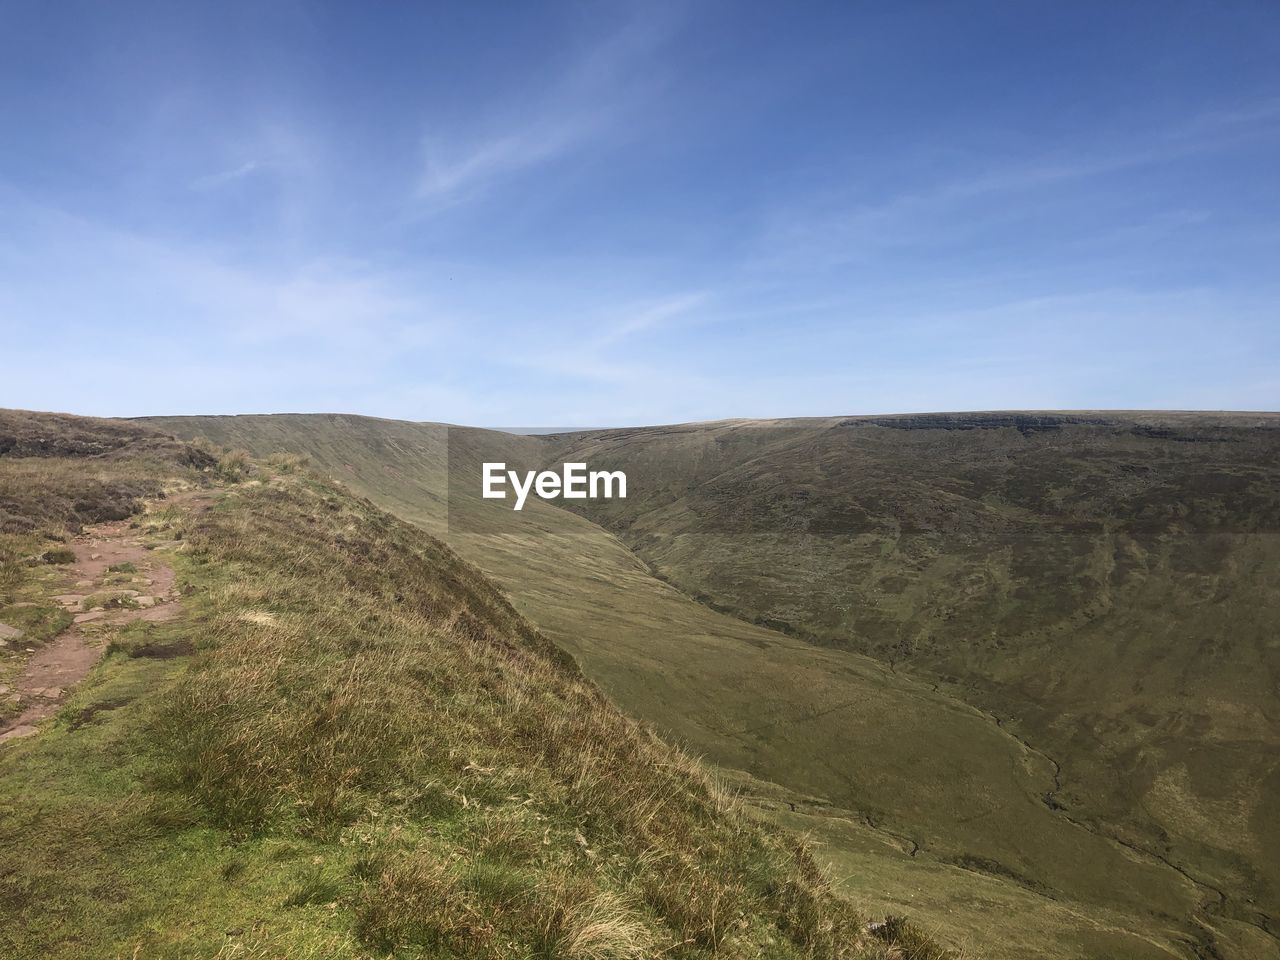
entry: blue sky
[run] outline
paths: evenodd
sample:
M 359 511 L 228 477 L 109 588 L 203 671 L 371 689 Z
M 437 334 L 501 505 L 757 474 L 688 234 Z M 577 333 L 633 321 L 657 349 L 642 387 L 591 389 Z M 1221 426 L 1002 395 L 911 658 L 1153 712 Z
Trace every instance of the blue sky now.
M 725 2 L 520 4 L 89 3 L 0 0 L 0 405 L 101 414 L 333 411 L 490 425 L 596 425 L 722 418 L 990 408 L 1280 408 L 1280 5 L 1258 2 L 779 4 Z

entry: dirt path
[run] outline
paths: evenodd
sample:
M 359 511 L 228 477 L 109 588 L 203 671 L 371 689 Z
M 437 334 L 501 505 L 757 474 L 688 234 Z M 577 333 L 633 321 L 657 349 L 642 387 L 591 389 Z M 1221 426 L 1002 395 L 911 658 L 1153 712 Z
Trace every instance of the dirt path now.
M 70 591 L 53 597 L 73 615 L 73 624 L 33 654 L 10 692 L 24 708 L 19 716 L 0 725 L 0 742 L 38 733 L 38 723 L 53 715 L 103 654 L 110 628 L 138 620 L 161 621 L 176 617 L 179 607 L 172 567 L 163 562 L 163 551 L 145 549 L 127 520 L 90 527 L 72 543 L 76 558 L 64 588 Z

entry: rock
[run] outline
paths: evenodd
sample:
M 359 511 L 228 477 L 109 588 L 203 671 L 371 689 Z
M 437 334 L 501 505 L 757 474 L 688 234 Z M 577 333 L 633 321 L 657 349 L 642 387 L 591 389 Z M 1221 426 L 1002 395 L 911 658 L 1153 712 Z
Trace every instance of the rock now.
M 23 631 L 15 627 L 0 622 L 0 639 L 7 640 L 15 640 L 19 638 L 23 635 Z
M 36 726 L 25 724 L 13 728 L 0 735 L 0 742 L 32 735 L 38 732 Z
M 66 606 L 77 606 L 86 599 L 86 595 L 76 594 L 64 594 L 60 595 L 55 595 L 52 599 Z
M 75 588 L 85 589 L 95 587 L 95 581 L 91 580 L 82 580 L 75 583 Z
M 101 559 L 101 554 L 94 553 L 88 558 L 92 561 L 96 561 Z
M 80 624 L 94 621 L 105 617 L 105 612 L 100 609 L 79 614 L 72 619 L 75 624 Z
M 134 595 L 134 603 L 140 608 L 148 608 L 154 606 L 158 602 L 156 598 L 152 596 L 142 595 Z

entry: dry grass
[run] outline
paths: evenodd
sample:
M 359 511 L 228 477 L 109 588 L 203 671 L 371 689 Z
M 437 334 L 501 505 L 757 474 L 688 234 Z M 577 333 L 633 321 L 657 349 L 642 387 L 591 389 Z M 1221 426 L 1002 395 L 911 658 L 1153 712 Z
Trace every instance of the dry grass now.
M 54 458 L 88 460 L 147 460 L 153 463 L 167 463 L 174 466 L 202 468 L 211 464 L 213 459 L 207 453 L 152 427 L 125 420 L 80 417 L 71 415 L 0 409 L 0 458 Z
M 210 454 L 159 432 L 129 422 L 0 410 L 0 534 L 77 532 L 85 524 L 124 519 L 141 510 L 143 501 L 160 495 L 166 481 L 176 476 L 191 478 L 215 463 Z
M 223 454 L 218 460 L 216 470 L 218 477 L 226 482 L 235 483 L 245 479 L 250 473 L 251 461 L 248 452 L 243 450 L 232 450 Z
M 308 468 L 310 464 L 310 458 L 304 454 L 282 452 L 273 454 L 266 459 L 266 463 L 275 470 L 283 474 L 291 474 L 298 473 Z
M 76 533 L 83 525 L 126 518 L 141 510 L 143 499 L 158 496 L 164 486 L 160 478 L 165 472 L 153 466 L 116 461 L 85 462 L 61 458 L 0 458 L 0 533 L 16 534 L 53 532 L 66 529 Z

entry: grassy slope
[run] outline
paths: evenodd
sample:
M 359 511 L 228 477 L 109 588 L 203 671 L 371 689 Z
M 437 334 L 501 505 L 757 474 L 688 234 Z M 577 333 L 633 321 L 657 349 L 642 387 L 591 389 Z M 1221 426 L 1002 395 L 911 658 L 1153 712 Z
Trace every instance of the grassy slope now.
M 791 836 L 761 825 L 725 797 L 694 764 L 617 712 L 486 580 L 439 541 L 327 483 L 300 476 L 284 463 L 281 474 L 224 489 L 212 509 L 187 515 L 180 502 L 144 524 L 156 549 L 171 549 L 183 589 L 184 619 L 121 627 L 106 658 L 47 732 L 0 748 L 0 952 L 14 957 L 564 957 L 833 957 L 941 956 L 929 941 L 897 923 L 869 935 L 847 904 L 832 895 L 810 856 Z M 173 465 L 155 480 L 191 480 Z M 0 457 L 0 474 L 24 468 Z
M 799 798 L 797 816 L 820 832 L 835 859 L 850 867 L 849 887 L 871 903 L 918 902 L 917 914 L 963 929 L 1010 932 L 994 938 L 993 955 L 1019 956 L 1021 946 L 1001 955 L 1001 945 L 1034 941 L 1047 956 L 1169 956 L 1184 948 L 1167 946 L 1211 937 L 1186 920 L 1210 894 L 1163 864 L 1078 828 L 1043 804 L 1043 794 L 1052 788 L 1051 766 L 972 708 L 848 651 L 824 649 L 711 612 L 655 579 L 618 540 L 567 512 L 538 503 L 519 515 L 491 513 L 466 492 L 474 486 L 480 459 L 537 459 L 553 441 L 456 430 L 448 444 L 440 427 L 345 417 L 168 419 L 168 428 L 262 451 L 285 449 L 309 452 L 319 464 L 398 513 L 442 535 L 507 588 L 515 605 L 561 645 L 630 713 L 650 720 L 718 763 L 785 786 Z M 1249 930 L 1219 919 L 1217 936 L 1226 951 L 1251 940 Z M 446 463 L 469 481 L 445 490 Z M 837 804 L 833 811 L 804 802 L 809 794 Z M 902 851 L 914 841 L 924 848 L 913 860 Z
M 1006 725 L 1063 763 L 1062 787 L 1054 797 L 1073 814 L 1168 858 L 1227 894 L 1230 916 L 1274 929 L 1280 905 L 1280 736 L 1273 709 L 1280 689 L 1280 648 L 1272 638 L 1279 614 L 1280 418 L 1266 415 L 1082 415 L 1071 418 L 943 417 L 716 424 L 675 431 L 634 431 L 568 438 L 574 457 L 629 469 L 645 498 L 591 506 L 591 515 L 618 533 L 665 576 L 717 606 L 952 681 L 947 689 L 1005 719 Z

